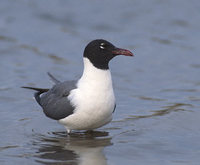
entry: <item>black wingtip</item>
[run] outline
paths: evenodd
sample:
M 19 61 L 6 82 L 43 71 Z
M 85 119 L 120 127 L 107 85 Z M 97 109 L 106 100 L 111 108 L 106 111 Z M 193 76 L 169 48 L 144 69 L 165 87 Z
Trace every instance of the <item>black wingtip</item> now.
M 50 72 L 47 72 L 48 75 L 52 81 L 56 84 L 60 83 L 60 81 L 55 78 Z
M 48 91 L 50 89 L 42 88 L 38 88 L 25 86 L 20 87 L 22 88 L 29 89 L 38 91 L 39 92 L 43 93 Z
M 32 87 L 22 86 L 21 88 L 29 89 L 37 91 L 38 92 L 35 92 L 34 96 L 39 105 L 41 105 L 41 101 L 39 100 L 41 100 L 40 95 L 43 93 L 48 91 L 50 89 L 38 88 Z

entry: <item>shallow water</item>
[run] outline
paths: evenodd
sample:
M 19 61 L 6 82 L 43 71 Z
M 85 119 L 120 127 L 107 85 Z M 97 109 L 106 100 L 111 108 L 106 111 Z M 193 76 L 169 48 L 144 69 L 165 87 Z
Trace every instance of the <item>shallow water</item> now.
M 187 1 L 183 0 L 151 0 L 147 1 L 139 0 L 127 0 L 93 1 L 87 0 L 83 1 L 47 0 L 49 1 L 39 0 L 30 1 L 22 0 L 15 1 L 9 0 L 1 0 L 0 7 L 0 101 L 1 108 L 0 113 L 0 165 L 25 164 L 35 165 L 48 164 L 114 165 L 129 164 L 153 165 L 157 164 L 184 165 L 198 165 L 200 160 L 200 110 L 200 49 L 199 45 L 200 39 L 200 2 L 196 0 Z M 61 80 L 77 79 L 81 74 L 82 66 L 82 53 L 85 46 L 89 41 L 97 38 L 104 38 L 118 46 L 132 50 L 136 57 L 132 58 L 120 56 L 113 60 L 110 65 L 112 72 L 117 102 L 117 107 L 112 122 L 92 133 L 75 132 L 70 136 L 66 135 L 64 127 L 56 122 L 45 117 L 40 108 L 32 98 L 34 92 L 19 88 L 24 85 L 43 87 L 48 87 L 52 85 L 46 73 L 48 70 Z

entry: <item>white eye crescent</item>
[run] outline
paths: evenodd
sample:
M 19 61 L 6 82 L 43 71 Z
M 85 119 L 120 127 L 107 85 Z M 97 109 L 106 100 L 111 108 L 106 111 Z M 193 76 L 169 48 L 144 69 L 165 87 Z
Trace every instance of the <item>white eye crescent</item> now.
M 101 49 L 105 49 L 105 47 L 104 46 L 100 46 Z
M 101 43 L 100 46 L 101 49 L 105 49 L 105 43 Z

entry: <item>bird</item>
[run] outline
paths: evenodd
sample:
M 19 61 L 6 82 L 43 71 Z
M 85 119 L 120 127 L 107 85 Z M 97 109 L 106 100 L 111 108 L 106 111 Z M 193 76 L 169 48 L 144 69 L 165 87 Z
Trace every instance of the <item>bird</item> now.
M 88 43 L 84 50 L 83 55 L 83 64 L 84 64 L 82 76 L 78 80 L 64 81 L 62 82 L 54 77 L 51 73 L 47 72 L 54 84 L 52 88 L 38 88 L 25 86 L 21 87 L 37 91 L 34 95 L 36 101 L 42 108 L 45 115 L 50 118 L 56 120 L 66 128 L 68 134 L 73 130 L 83 130 L 90 131 L 96 129 L 105 125 L 111 122 L 113 114 L 115 110 L 116 106 L 115 96 L 114 94 L 111 73 L 109 67 L 110 60 L 119 55 L 134 56 L 132 52 L 126 49 L 119 48 L 115 46 L 111 43 L 103 39 L 96 39 Z

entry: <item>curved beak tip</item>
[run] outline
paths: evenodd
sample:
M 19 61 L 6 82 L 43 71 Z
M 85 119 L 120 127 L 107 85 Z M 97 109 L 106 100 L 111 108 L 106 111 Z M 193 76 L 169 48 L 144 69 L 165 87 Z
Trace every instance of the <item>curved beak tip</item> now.
M 111 52 L 115 55 L 121 55 L 130 56 L 134 56 L 134 54 L 130 51 L 126 49 L 118 48 L 117 48 Z

